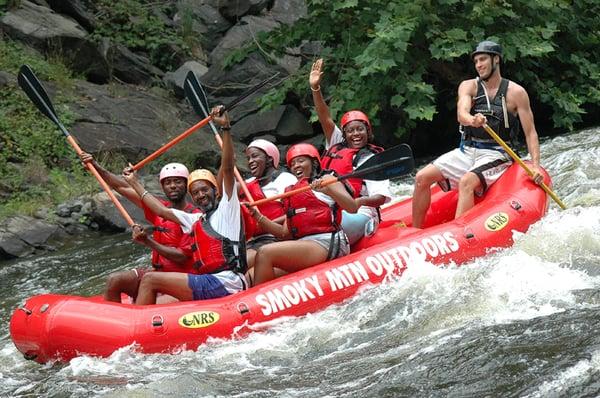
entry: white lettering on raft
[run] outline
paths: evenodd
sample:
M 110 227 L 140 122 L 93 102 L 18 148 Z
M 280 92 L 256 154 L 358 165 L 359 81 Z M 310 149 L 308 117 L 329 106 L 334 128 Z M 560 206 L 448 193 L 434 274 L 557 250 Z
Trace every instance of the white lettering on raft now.
M 411 262 L 425 261 L 428 257 L 433 258 L 459 251 L 460 245 L 451 232 L 445 232 L 441 234 L 432 235 L 417 241 L 412 241 L 406 246 L 399 246 L 364 257 L 364 261 L 371 272 L 377 276 L 393 272 L 396 268 L 401 269 Z M 300 280 L 272 289 L 263 294 L 258 294 L 255 301 L 260 305 L 262 313 L 268 316 L 324 295 L 323 289 L 319 284 L 317 274 Z M 325 271 L 325 276 L 332 292 L 356 285 L 369 280 L 369 273 L 360 260 L 357 260 Z
M 281 289 L 277 288 L 256 296 L 256 301 L 262 308 L 263 314 L 267 316 L 271 314 L 288 308 L 301 302 L 305 302 L 318 296 L 323 296 L 324 292 L 318 282 L 316 274 L 298 281 L 284 285 Z M 311 285 L 313 290 L 309 289 Z

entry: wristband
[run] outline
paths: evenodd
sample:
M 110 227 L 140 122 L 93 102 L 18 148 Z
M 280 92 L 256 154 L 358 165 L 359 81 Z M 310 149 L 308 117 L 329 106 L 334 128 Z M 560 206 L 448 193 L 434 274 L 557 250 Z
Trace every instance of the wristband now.
M 320 84 L 317 89 L 314 89 L 312 86 L 310 87 L 313 92 L 317 92 L 321 90 Z
M 148 194 L 150 193 L 146 190 L 144 190 L 144 191 L 141 195 L 140 200 L 143 202 L 144 197 Z

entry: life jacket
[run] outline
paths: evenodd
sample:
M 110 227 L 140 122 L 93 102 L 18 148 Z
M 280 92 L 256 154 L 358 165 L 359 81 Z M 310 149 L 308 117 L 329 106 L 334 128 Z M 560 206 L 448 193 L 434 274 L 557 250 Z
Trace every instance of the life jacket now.
M 257 207 L 261 214 L 268 218 L 268 219 L 273 220 L 285 214 L 283 202 L 278 200 L 274 200 L 264 203 Z M 253 199 L 255 201 L 266 198 L 259 183 L 258 179 L 255 179 L 248 183 L 247 184 L 247 188 Z M 247 200 L 246 195 L 240 192 L 240 201 Z M 263 232 L 262 229 L 257 226 L 257 230 L 255 234 L 260 236 Z
M 497 93 L 493 99 L 488 98 L 482 81 L 477 78 L 477 93 L 474 99 L 470 113 L 473 115 L 480 113 L 486 116 L 487 124 L 504 140 L 515 144 L 520 131 L 520 121 L 517 114 L 509 113 L 506 104 L 507 91 L 510 80 L 502 78 Z M 495 142 L 486 131 L 482 127 L 476 128 L 469 126 L 460 126 L 462 137 L 462 141 L 467 142 L 474 140 Z
M 242 206 L 240 236 L 238 240 L 234 241 L 227 238 L 221 235 L 214 230 L 210 224 L 209 219 L 216 209 L 212 210 L 196 222 L 193 226 L 193 230 L 190 234 L 194 240 L 192 247 L 193 253 L 194 267 L 199 274 L 211 274 L 229 270 L 240 273 L 245 273 L 247 269 L 245 240 L 246 242 L 246 237 L 245 233 L 249 230 L 246 224 L 245 220 L 252 220 L 247 209 L 245 213 L 249 216 L 244 215 L 245 206 Z M 234 254 L 237 246 L 238 255 Z
M 360 161 L 365 156 L 382 152 L 383 148 L 372 144 L 368 144 L 361 148 L 349 148 L 343 143 L 338 143 L 325 152 L 321 158 L 321 167 L 325 170 L 332 170 L 341 175 L 352 173 Z M 363 184 L 363 178 L 350 178 L 346 180 L 352 188 L 352 196 L 355 198 L 360 197 Z
M 184 252 L 190 258 L 184 263 L 175 262 L 163 256 L 157 250 L 152 250 L 151 255 L 151 261 L 153 268 L 159 271 L 170 272 L 185 272 L 194 273 L 191 245 L 193 244 L 193 239 L 187 234 L 183 232 L 179 224 L 156 215 L 145 206 L 144 207 L 145 218 L 153 225 L 153 238 L 156 242 L 166 246 L 177 248 Z M 183 211 L 190 213 L 197 213 L 201 211 L 190 203 L 187 203 Z M 161 203 L 167 207 L 172 208 L 172 203 L 161 199 Z
M 341 215 L 341 208 L 336 204 L 330 205 L 318 199 L 312 190 L 306 190 L 306 191 L 296 194 L 284 199 L 288 227 L 294 239 L 309 235 L 323 233 L 338 231 L 340 229 Z M 305 177 L 298 181 L 295 185 L 286 188 L 285 192 L 309 185 L 309 179 Z

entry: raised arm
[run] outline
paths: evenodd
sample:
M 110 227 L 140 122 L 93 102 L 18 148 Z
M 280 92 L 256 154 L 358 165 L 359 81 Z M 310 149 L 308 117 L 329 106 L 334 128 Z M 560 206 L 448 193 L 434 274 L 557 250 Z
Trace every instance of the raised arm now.
M 138 207 L 141 207 L 141 202 L 139 197 L 123 177 L 117 175 L 110 172 L 96 162 L 92 155 L 83 151 L 79 157 L 83 163 L 91 163 L 96 169 L 107 184 Z
M 224 186 L 225 192 L 228 198 L 231 198 L 234 190 L 235 180 L 234 171 L 235 162 L 233 144 L 231 134 L 231 126 L 229 117 L 227 111 L 223 112 L 224 106 L 220 105 L 211 109 L 211 114 L 215 123 L 221 126 L 223 144 L 222 149 L 221 164 L 218 172 L 217 181 L 219 185 L 219 192 L 222 184 Z
M 325 135 L 326 141 L 330 143 L 335 126 L 335 124 L 330 114 L 328 106 L 325 101 L 322 94 L 320 85 L 323 72 L 323 59 L 318 59 L 312 66 L 309 79 L 309 82 L 316 111 L 321 125 Z
M 147 191 L 137 177 L 137 172 L 133 169 L 132 165 L 130 165 L 123 170 L 123 178 L 129 185 L 139 198 L 140 202 L 145 204 L 148 209 L 158 216 L 175 222 L 180 224 L 179 220 L 171 210 L 165 206 L 153 195 Z

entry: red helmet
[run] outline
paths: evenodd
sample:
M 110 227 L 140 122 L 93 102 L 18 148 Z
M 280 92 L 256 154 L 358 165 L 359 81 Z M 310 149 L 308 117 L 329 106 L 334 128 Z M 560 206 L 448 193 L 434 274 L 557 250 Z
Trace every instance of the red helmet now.
M 291 162 L 295 157 L 300 156 L 307 156 L 312 158 L 316 158 L 320 164 L 321 159 L 318 151 L 312 144 L 306 143 L 300 143 L 292 146 L 288 149 L 286 156 L 286 162 L 289 168 L 291 163 Z
M 341 121 L 341 126 L 342 130 L 344 129 L 345 125 L 353 121 L 360 121 L 365 122 L 370 133 L 371 129 L 371 125 L 369 120 L 366 114 L 361 111 L 357 110 L 353 110 L 348 112 L 347 112 L 342 116 Z

